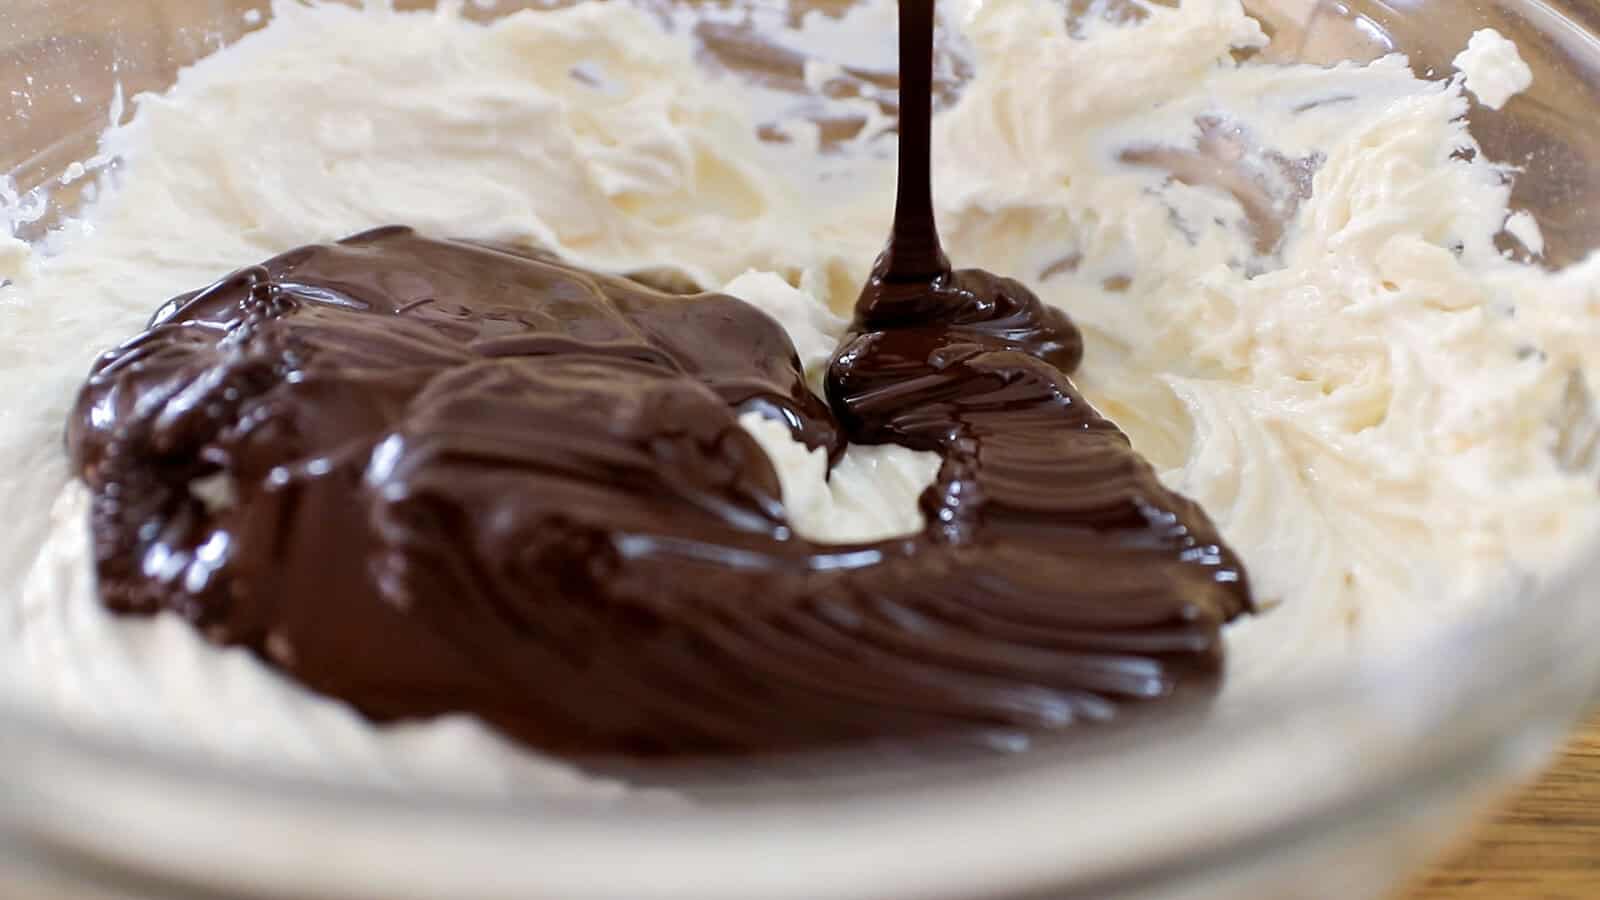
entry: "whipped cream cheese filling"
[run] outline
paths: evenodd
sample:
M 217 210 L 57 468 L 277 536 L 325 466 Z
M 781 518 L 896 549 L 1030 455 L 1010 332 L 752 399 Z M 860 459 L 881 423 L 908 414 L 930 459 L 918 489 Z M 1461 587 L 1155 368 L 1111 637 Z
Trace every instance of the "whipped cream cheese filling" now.
M 1493 29 L 1480 29 L 1471 36 L 1465 49 L 1453 59 L 1453 65 L 1463 74 L 1466 88 L 1482 103 L 1492 109 L 1499 109 L 1512 97 L 1525 90 L 1533 83 L 1533 73 L 1527 63 L 1523 61 L 1514 43 Z

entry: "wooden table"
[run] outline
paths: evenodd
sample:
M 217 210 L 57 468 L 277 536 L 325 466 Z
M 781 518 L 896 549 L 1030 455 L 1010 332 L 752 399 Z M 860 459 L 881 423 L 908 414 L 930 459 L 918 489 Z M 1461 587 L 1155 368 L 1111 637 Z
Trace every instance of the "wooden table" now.
M 1596 715 L 1569 743 L 1558 762 L 1541 779 L 1478 829 L 1468 842 L 1396 900 L 1600 900 L 1600 715 Z

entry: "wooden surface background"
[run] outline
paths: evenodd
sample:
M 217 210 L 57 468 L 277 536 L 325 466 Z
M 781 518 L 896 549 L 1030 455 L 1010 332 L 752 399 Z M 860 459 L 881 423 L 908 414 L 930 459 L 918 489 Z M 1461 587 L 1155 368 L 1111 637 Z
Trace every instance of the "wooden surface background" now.
M 1600 716 L 1599 712 L 1574 735 L 1553 767 L 1538 781 L 1477 829 L 1467 842 L 1422 877 L 1416 885 L 1395 900 L 1600 900 Z

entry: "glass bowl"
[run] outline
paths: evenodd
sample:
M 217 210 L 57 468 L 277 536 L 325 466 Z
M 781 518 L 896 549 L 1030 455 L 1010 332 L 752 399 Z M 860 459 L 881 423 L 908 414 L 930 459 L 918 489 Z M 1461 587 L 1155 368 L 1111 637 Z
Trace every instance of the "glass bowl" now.
M 924 762 L 889 776 L 868 766 L 738 791 L 707 790 L 687 804 L 649 797 L 601 803 L 499 798 L 433 789 L 403 792 L 306 780 L 148 748 L 46 718 L 0 692 L 0 868 L 16 895 L 33 897 L 660 898 L 1331 898 L 1377 897 L 1444 846 L 1483 805 L 1538 767 L 1589 701 L 1600 672 L 1599 552 L 1585 563 L 1472 619 L 1442 627 L 1409 653 L 1296 675 L 1248 708 L 1164 719 L 1075 739 L 1063 751 Z M 1569 264 L 1600 243 L 1600 8 L 1580 0 L 1404 0 L 1342 3 L 1263 0 L 1248 5 L 1274 36 L 1267 57 L 1325 63 L 1406 51 L 1415 69 L 1443 71 L 1474 29 L 1493 26 L 1515 40 L 1536 74 L 1532 89 L 1499 111 L 1473 106 L 1472 130 L 1491 158 L 1522 161 L 1512 204 L 1535 212 L 1546 238 L 1545 264 Z M 125 96 L 169 86 L 179 69 L 269 19 L 266 3 L 225 0 L 126 0 L 87 12 L 70 0 L 14 0 L 0 11 L 0 168 L 11 176 L 3 193 L 23 239 L 38 239 L 81 203 L 85 180 L 63 185 L 60 175 L 94 152 L 96 135 L 126 112 Z M 736 28 L 704 27 L 706 61 L 780 84 L 798 64 Z M 847 4 L 746 0 L 762 15 Z M 533 4 L 473 2 L 466 14 L 488 17 Z

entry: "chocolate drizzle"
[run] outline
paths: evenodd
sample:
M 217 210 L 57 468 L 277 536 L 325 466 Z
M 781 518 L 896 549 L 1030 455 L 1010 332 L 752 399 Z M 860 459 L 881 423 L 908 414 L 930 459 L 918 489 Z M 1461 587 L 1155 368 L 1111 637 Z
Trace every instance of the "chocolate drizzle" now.
M 92 491 L 95 551 L 103 600 L 122 613 L 177 612 L 218 643 L 245 646 L 316 691 L 344 699 L 378 721 L 469 711 L 535 747 L 578 756 L 748 753 L 977 730 L 1051 729 L 1112 716 L 1122 705 L 1213 685 L 1221 669 L 1221 625 L 1251 607 L 1243 570 L 1197 505 L 1166 490 L 1120 432 L 1086 403 L 1068 378 L 1082 356 L 1081 338 L 1066 316 L 1014 281 L 974 270 L 950 271 L 938 242 L 927 181 L 932 3 L 902 2 L 902 178 L 894 235 L 858 305 L 855 327 L 827 371 L 827 405 L 810 393 L 783 329 L 752 307 L 726 295 L 673 296 L 526 249 L 429 238 L 395 227 L 294 251 L 166 304 L 146 332 L 101 359 L 82 392 L 68 431 L 73 460 Z M 781 421 L 813 448 L 888 441 L 942 454 L 942 471 L 921 500 L 928 526 L 910 538 L 824 546 L 797 538 L 786 523 L 776 472 L 736 417 L 752 410 Z

